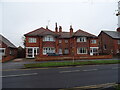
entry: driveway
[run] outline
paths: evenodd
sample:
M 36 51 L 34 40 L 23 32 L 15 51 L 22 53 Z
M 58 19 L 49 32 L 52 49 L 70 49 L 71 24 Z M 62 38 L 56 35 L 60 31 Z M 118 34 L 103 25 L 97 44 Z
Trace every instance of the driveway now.
M 24 64 L 30 64 L 30 63 L 45 63 L 45 62 L 48 62 L 48 61 L 35 61 L 35 59 L 25 59 L 25 58 L 18 58 L 7 62 L 8 62 L 2 63 L 2 70 L 5 70 L 5 69 L 21 69 L 21 68 L 24 68 Z M 94 60 L 118 60 L 118 58 L 113 58 L 113 59 L 94 59 Z M 49 61 L 49 62 L 62 62 L 61 60 L 60 61 Z M 75 60 L 75 61 L 88 61 L 88 60 Z M 72 60 L 67 60 L 67 61 L 72 61 Z M 93 60 L 93 59 L 92 59 Z M 90 60 L 89 61 L 90 61 Z

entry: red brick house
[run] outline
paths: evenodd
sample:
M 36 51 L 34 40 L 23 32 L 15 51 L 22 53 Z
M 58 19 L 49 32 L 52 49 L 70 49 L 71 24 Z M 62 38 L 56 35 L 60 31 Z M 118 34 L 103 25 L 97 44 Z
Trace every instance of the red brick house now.
M 50 29 L 46 28 L 46 29 L 42 27 L 26 34 L 24 35 L 26 39 L 25 45 L 26 51 L 26 58 L 34 58 L 36 55 L 43 56 L 47 55 L 47 53 L 54 53 L 58 54 L 62 56 L 87 56 L 94 55 L 98 54 L 98 40 L 97 36 L 91 34 L 82 30 L 80 30 L 80 29 L 75 32 L 73 32 L 73 29 L 71 25 L 70 28 L 69 32 L 64 32 L 63 33 L 62 28 L 60 25 L 58 30 L 57 23 L 56 24 L 55 31 L 51 31 Z
M 8 61 L 17 57 L 17 49 L 15 45 L 13 44 L 7 39 L 1 35 L 0 36 L 0 60 L 2 60 L 2 62 Z
M 99 53 L 106 54 L 110 54 L 115 55 L 120 54 L 120 28 L 118 28 L 117 31 L 101 31 L 99 35 L 98 34 L 99 44 Z

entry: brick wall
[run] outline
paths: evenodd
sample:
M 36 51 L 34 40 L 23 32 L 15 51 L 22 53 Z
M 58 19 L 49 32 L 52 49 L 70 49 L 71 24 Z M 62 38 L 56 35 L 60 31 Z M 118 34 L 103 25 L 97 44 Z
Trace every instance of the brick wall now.
M 99 38 L 99 52 L 101 53 L 112 54 L 116 54 L 117 43 L 115 39 L 113 39 L 109 36 L 103 32 L 101 32 L 101 33 L 98 38 Z M 105 50 L 104 45 L 106 45 L 106 49 Z
M 5 48 L 5 54 L 6 55 L 2 56 L 2 62 L 8 61 L 13 59 L 17 57 L 17 48 L 13 49 L 15 48 L 6 47 L 8 46 L 2 42 L 2 47 L 0 48 Z M 10 50 L 11 50 L 15 53 L 14 54 L 10 54 Z

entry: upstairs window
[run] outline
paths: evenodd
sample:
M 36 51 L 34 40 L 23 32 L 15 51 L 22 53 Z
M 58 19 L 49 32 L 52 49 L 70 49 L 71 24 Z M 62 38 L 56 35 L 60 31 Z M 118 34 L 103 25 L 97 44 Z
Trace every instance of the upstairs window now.
M 68 43 L 68 40 L 65 40 L 65 43 Z
M 86 40 L 87 42 L 86 37 L 78 37 L 77 40 L 77 42 L 86 42 Z
M 96 44 L 96 40 L 91 40 L 91 44 Z
M 36 43 L 36 38 L 29 38 L 29 43 Z
M 43 40 L 44 41 L 55 41 L 54 37 L 50 35 L 48 35 L 44 37 Z
M 120 44 L 120 40 L 118 40 L 118 44 Z

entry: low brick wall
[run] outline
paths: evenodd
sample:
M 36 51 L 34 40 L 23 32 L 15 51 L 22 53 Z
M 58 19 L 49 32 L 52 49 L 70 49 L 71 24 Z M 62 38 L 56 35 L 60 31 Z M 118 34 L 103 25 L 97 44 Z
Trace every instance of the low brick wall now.
M 17 57 L 15 56 L 7 56 L 5 57 L 6 56 L 2 57 L 2 62 L 5 62 L 13 59 Z
M 112 57 L 112 55 L 100 55 L 98 56 L 83 56 L 85 57 L 81 56 L 73 56 L 75 57 L 69 56 L 43 56 L 39 57 L 41 56 L 36 56 L 36 61 L 44 61 L 57 60 L 74 60 L 72 59 L 76 60 L 87 59 L 111 59 Z

